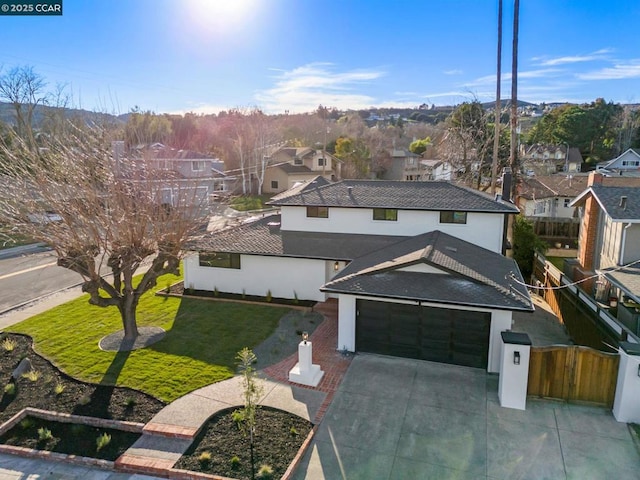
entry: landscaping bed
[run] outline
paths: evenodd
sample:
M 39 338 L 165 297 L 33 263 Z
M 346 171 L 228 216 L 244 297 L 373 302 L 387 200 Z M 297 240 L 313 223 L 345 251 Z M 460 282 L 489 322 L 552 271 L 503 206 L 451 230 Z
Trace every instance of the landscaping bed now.
M 171 286 L 166 289 L 161 290 L 159 294 L 179 295 L 210 298 L 242 302 L 250 302 L 263 304 L 286 305 L 284 306 L 311 308 L 318 302 L 309 300 L 292 299 L 276 297 L 260 296 L 222 292 L 214 292 L 206 290 L 201 290 L 189 288 L 185 289 L 182 281 Z
M 251 478 L 250 438 L 242 432 L 232 416 L 234 409 L 229 409 L 212 416 L 204 426 L 190 447 L 173 468 L 212 474 L 242 480 Z M 256 429 L 254 439 L 254 454 L 256 478 L 281 478 L 293 460 L 312 428 L 311 422 L 290 413 L 262 406 L 256 413 Z M 262 465 L 267 465 L 272 472 L 271 476 L 265 475 L 257 476 Z
M 0 443 L 15 446 L 26 448 L 100 459 L 110 461 L 114 461 L 128 449 L 140 437 L 140 433 L 136 433 L 110 428 L 102 428 L 76 423 L 68 423 L 45 419 L 33 416 L 27 416 L 0 437 Z
M 5 422 L 26 407 L 30 407 L 57 412 L 110 419 L 146 423 L 165 406 L 164 402 L 144 393 L 130 388 L 91 384 L 79 381 L 63 373 L 48 361 L 33 351 L 31 337 L 14 334 L 3 334 L 0 341 L 0 424 Z M 30 358 L 32 373 L 21 375 L 13 381 L 12 374 L 23 358 Z

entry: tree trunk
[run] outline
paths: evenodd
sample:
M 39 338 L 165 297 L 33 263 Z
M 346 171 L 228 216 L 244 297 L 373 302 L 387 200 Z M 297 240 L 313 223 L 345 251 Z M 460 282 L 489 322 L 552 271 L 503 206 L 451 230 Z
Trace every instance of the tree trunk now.
M 136 318 L 137 300 L 134 293 L 126 294 L 125 295 L 119 308 L 121 315 L 123 327 L 125 333 L 124 338 L 126 340 L 134 340 L 139 334 L 137 326 Z

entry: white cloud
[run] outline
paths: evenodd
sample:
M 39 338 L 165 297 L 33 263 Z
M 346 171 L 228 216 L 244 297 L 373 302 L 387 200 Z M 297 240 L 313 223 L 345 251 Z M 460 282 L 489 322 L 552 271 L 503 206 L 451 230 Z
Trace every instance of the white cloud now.
M 355 88 L 359 88 L 385 75 L 382 70 L 354 70 L 339 72 L 335 71 L 334 65 L 329 63 L 311 63 L 289 71 L 275 70 L 280 73 L 276 78 L 275 87 L 257 92 L 255 96 L 256 101 L 269 113 L 282 112 L 286 110 L 292 113 L 307 112 L 316 109 L 320 104 L 338 108 L 365 108 L 382 103 L 371 96 L 357 92 Z
M 518 79 L 553 77 L 562 72 L 560 69 L 554 69 L 551 68 L 547 69 L 542 69 L 526 71 L 518 71 Z M 471 87 L 491 85 L 496 83 L 496 74 L 480 77 L 470 82 L 463 84 L 464 87 Z M 512 73 L 505 73 L 501 75 L 501 81 L 504 82 L 510 81 L 512 77 Z
M 531 59 L 534 61 L 538 61 L 540 66 L 553 66 L 584 62 L 590 62 L 590 61 L 606 59 L 608 54 L 613 52 L 613 49 L 608 48 L 604 48 L 585 55 L 579 55 L 567 56 L 545 59 L 545 57 L 535 57 Z
M 632 60 L 626 64 L 617 64 L 612 67 L 608 67 L 586 73 L 578 74 L 577 77 L 582 80 L 613 80 L 633 78 L 640 78 L 640 60 Z
M 453 69 L 451 70 L 447 70 L 442 72 L 446 75 L 460 75 L 464 72 L 462 70 L 458 69 Z

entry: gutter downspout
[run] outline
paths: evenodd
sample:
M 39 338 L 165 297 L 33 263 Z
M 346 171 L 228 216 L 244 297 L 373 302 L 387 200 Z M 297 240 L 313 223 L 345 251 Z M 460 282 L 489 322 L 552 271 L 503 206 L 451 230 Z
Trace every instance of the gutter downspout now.
M 630 221 L 623 229 L 622 234 L 622 238 L 620 250 L 619 257 L 618 265 L 624 265 L 624 254 L 626 242 L 626 239 L 627 229 L 633 225 Z

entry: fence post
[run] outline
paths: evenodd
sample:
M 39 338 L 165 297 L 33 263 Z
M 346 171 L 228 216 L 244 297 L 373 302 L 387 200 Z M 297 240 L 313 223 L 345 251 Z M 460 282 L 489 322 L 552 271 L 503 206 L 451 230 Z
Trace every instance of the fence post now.
M 502 338 L 501 361 L 498 395 L 501 407 L 505 407 L 522 410 L 526 410 L 526 403 L 529 369 L 531 342 L 529 336 L 525 333 L 518 333 L 509 331 L 505 331 L 500 333 Z
M 613 414 L 618 422 L 633 423 L 640 423 L 640 403 L 638 400 L 640 397 L 640 344 L 623 341 L 619 345 L 620 360 L 613 409 Z

